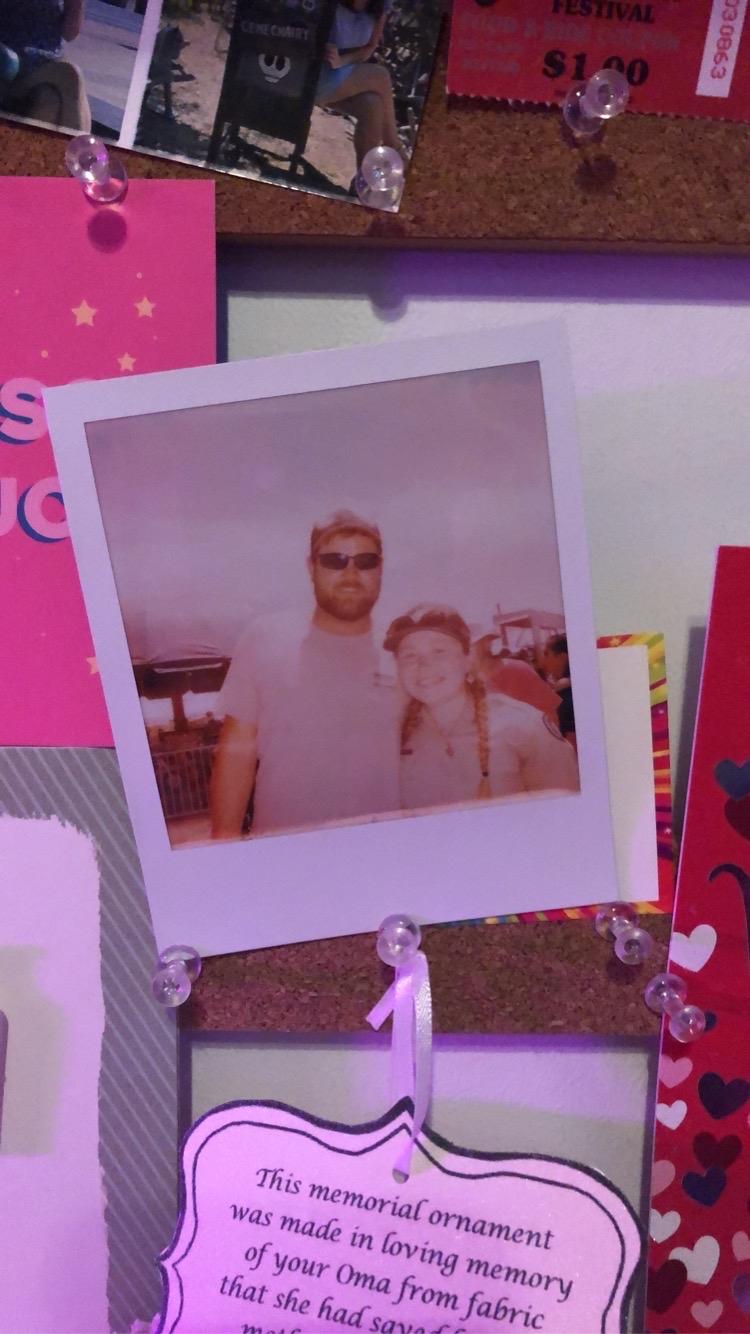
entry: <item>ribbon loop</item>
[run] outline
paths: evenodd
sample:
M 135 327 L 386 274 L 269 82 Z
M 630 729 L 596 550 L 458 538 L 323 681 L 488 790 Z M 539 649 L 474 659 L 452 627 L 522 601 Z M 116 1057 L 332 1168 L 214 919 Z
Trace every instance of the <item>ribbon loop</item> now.
M 394 1163 L 394 1174 L 403 1181 L 409 1178 L 414 1145 L 426 1118 L 431 1096 L 432 1080 L 432 1005 L 428 963 L 423 951 L 417 951 L 411 959 L 396 967 L 395 980 L 366 1017 L 373 1028 L 379 1029 L 387 1017 L 392 1013 L 391 1074 L 391 1091 L 394 1102 L 406 1098 L 411 1102 L 413 1110 L 411 1135 Z

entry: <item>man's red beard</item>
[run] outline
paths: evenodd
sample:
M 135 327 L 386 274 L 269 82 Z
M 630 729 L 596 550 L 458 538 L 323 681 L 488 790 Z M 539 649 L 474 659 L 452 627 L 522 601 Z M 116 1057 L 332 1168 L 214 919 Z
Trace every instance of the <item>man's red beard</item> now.
M 363 589 L 360 591 L 355 589 L 325 592 L 317 586 L 315 592 L 317 604 L 324 611 L 335 618 L 347 622 L 353 622 L 365 618 L 371 611 L 378 598 Z

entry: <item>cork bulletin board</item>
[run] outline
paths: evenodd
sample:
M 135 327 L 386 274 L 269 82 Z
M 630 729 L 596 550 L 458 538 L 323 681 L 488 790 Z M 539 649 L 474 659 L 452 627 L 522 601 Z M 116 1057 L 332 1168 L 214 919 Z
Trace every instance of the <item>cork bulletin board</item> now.
M 577 150 L 564 139 L 558 111 L 537 108 L 514 110 L 445 101 L 445 33 L 400 214 L 385 215 L 301 193 L 216 174 L 218 240 L 296 245 L 378 245 L 463 248 L 575 248 L 750 253 L 750 174 L 747 170 L 748 129 L 740 125 L 631 115 L 618 118 L 601 143 Z M 665 967 L 671 919 L 655 914 L 647 922 L 656 950 L 646 967 L 632 970 L 617 962 L 610 946 L 596 935 L 590 921 L 455 925 L 427 929 L 423 944 L 431 964 L 436 1032 L 587 1034 L 605 1036 L 656 1037 L 660 1021 L 642 1004 L 644 982 Z M 246 1030 L 298 1033 L 361 1032 L 366 1014 L 390 979 L 375 955 L 375 921 L 372 934 L 210 958 L 179 1018 L 182 1028 L 218 1032 Z M 0 121 L 0 173 L 14 175 L 64 175 L 62 135 Z M 206 173 L 171 161 L 123 153 L 131 177 L 203 178 Z
M 518 109 L 446 101 L 444 89 L 447 36 L 445 31 L 400 213 L 389 215 L 239 178 L 217 175 L 217 225 L 219 240 L 328 245 L 383 245 L 428 247 L 583 249 L 740 254 L 750 253 L 750 130 L 743 124 L 627 114 L 612 122 L 601 142 L 577 149 L 564 139 L 559 111 L 538 107 Z M 63 136 L 3 122 L 0 126 L 0 173 L 13 175 L 63 175 Z M 173 162 L 129 153 L 124 155 L 131 176 L 183 178 L 206 173 Z
M 437 67 L 400 215 L 391 216 L 217 174 L 217 232 L 221 242 L 242 245 L 475 249 L 587 250 L 750 255 L 750 134 L 747 126 L 630 115 L 613 122 L 602 141 L 581 151 L 564 141 L 558 112 L 539 108 L 515 110 L 445 102 L 445 51 Z M 587 1035 L 605 1042 L 622 1037 L 654 1053 L 661 1022 L 643 1003 L 643 990 L 650 977 L 666 968 L 671 921 L 667 914 L 651 914 L 644 923 L 654 941 L 654 954 L 642 968 L 628 969 L 614 958 L 611 944 L 597 937 L 590 919 L 572 916 L 566 921 L 455 924 L 426 928 L 422 943 L 430 963 L 436 1034 L 539 1035 L 539 1055 L 544 1055 L 544 1037 Z M 159 1059 L 173 1089 L 187 1078 L 186 1050 L 194 1043 L 249 1033 L 277 1034 L 310 1043 L 314 1036 L 368 1033 L 365 1016 L 393 979 L 374 952 L 378 919 L 367 934 L 209 958 L 188 1002 L 174 1016 L 183 1036 L 177 1061 L 171 1028 L 154 1024 L 149 982 L 154 952 L 142 911 L 139 968 L 132 989 L 143 1012 L 138 1030 L 129 1007 L 123 1042 L 108 1012 L 109 1061 L 103 1087 L 109 1096 L 118 1089 L 114 1063 L 127 1049 L 144 1071 L 141 1043 L 161 1044 Z M 124 1162 L 114 1132 L 102 1144 L 111 1147 L 109 1190 L 109 1295 L 112 1328 L 127 1328 L 135 1313 L 134 1294 L 146 1314 L 160 1299 L 151 1260 L 172 1220 L 177 1111 L 170 1102 L 154 1106 L 153 1122 L 143 1123 L 143 1164 L 134 1164 L 130 1145 L 116 1196 L 115 1169 Z M 5 174 L 63 176 L 63 136 L 0 122 L 0 170 Z M 205 173 L 172 162 L 123 153 L 131 177 L 203 178 Z M 111 937 L 103 964 L 105 980 L 120 986 L 123 956 Z M 113 752 L 91 755 L 89 778 L 95 788 L 99 762 L 117 774 Z M 141 1177 L 158 1193 L 158 1212 L 136 1197 Z M 137 859 L 133 848 L 128 876 L 134 894 L 144 899 Z M 133 1265 L 133 1218 L 147 1239 Z M 409 911 L 408 884 L 404 884 L 404 910 Z M 123 892 L 113 877 L 113 896 Z
M 647 926 L 656 946 L 648 964 L 634 970 L 616 960 L 611 945 L 596 934 L 591 921 L 453 925 L 425 929 L 422 946 L 430 963 L 436 1033 L 532 1034 L 583 1034 L 603 1036 L 657 1037 L 661 1021 L 643 1003 L 643 989 L 650 976 L 665 970 L 671 918 L 666 914 L 649 916 Z M 242 1030 L 300 1033 L 339 1033 L 363 1031 L 367 1013 L 393 979 L 392 971 L 380 964 L 375 953 L 376 926 L 371 934 L 208 958 L 188 1002 L 179 1010 L 182 1028 L 228 1032 Z

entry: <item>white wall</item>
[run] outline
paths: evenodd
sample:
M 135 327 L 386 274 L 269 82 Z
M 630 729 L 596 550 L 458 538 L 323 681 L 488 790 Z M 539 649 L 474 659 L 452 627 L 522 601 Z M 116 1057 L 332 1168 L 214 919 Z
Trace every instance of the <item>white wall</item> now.
M 220 272 L 227 305 L 226 355 L 236 358 L 560 317 L 568 324 L 579 404 L 581 444 L 597 633 L 664 630 L 667 640 L 673 756 L 680 750 L 678 796 L 684 789 L 702 640 L 717 545 L 750 543 L 750 493 L 746 463 L 750 430 L 750 260 L 437 252 L 256 250 L 227 250 Z

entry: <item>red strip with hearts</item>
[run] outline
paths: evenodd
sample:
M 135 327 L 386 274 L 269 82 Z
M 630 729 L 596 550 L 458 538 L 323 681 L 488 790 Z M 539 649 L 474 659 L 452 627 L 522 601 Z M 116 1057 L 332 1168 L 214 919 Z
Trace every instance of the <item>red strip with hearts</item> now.
M 664 1030 L 660 1057 L 650 1225 L 647 1331 L 659 1334 L 666 1330 L 732 1332 L 750 1326 L 750 548 L 722 548 L 719 552 L 706 645 L 680 861 L 669 968 L 686 981 L 689 1001 L 707 1012 L 707 1031 L 691 1045 L 680 1044 Z

